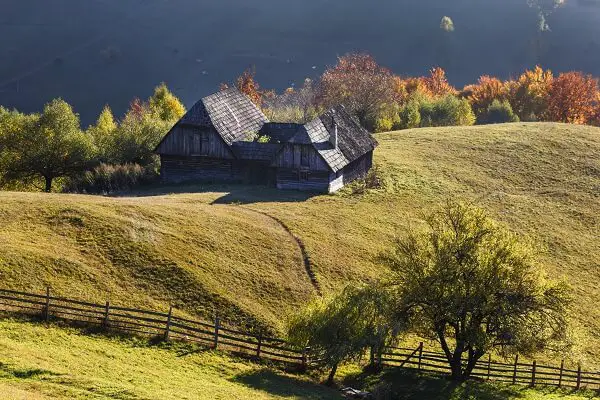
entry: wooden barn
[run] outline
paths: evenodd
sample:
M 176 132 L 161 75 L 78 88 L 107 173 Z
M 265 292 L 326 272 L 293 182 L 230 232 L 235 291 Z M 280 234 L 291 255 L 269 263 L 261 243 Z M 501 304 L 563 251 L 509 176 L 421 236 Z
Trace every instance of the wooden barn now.
M 195 104 L 167 134 L 155 150 L 161 157 L 161 177 L 164 182 L 175 183 L 186 181 L 227 182 L 240 182 L 272 185 L 282 189 L 292 189 L 325 192 L 334 192 L 353 180 L 365 176 L 372 166 L 373 151 L 378 144 L 365 129 L 341 107 L 334 108 L 307 124 L 271 123 L 260 110 L 244 95 L 233 87 L 206 97 Z M 255 139 L 259 137 L 264 138 L 260 142 Z

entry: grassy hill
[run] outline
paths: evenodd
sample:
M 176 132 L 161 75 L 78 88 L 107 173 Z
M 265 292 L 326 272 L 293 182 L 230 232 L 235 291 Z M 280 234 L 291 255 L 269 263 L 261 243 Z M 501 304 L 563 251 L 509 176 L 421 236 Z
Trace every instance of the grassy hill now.
M 552 276 L 563 276 L 573 285 L 576 294 L 575 313 L 587 345 L 583 353 L 572 355 L 589 363 L 600 358 L 600 291 L 596 282 L 600 281 L 600 129 L 558 124 L 522 124 L 410 130 L 377 135 L 380 145 L 374 156 L 386 188 L 357 195 L 346 189 L 341 194 L 310 197 L 303 194 L 244 186 L 188 186 L 159 188 L 128 197 L 103 197 L 5 192 L 0 194 L 0 286 L 40 291 L 50 284 L 54 293 L 101 302 L 109 297 L 114 303 L 164 309 L 172 302 L 182 314 L 212 316 L 216 308 L 229 320 L 261 324 L 280 331 L 286 315 L 318 293 L 306 270 L 302 252 L 296 239 L 302 242 L 319 285 L 325 293 L 349 282 L 374 278 L 383 272 L 376 259 L 409 224 L 419 224 L 420 215 L 449 198 L 471 200 L 489 210 L 493 217 L 509 225 L 512 230 L 534 237 L 546 250 L 540 260 Z
M 172 344 L 153 345 L 142 339 L 113 337 L 86 334 L 74 329 L 66 329 L 55 326 L 48 327 L 16 320 L 4 319 L 0 321 L 0 391 L 3 399 L 16 400 L 77 399 L 120 399 L 124 400 L 145 399 L 151 400 L 178 399 L 211 400 L 247 399 L 264 400 L 287 399 L 329 400 L 342 399 L 338 392 L 318 384 L 317 380 L 311 377 L 295 375 L 212 351 L 205 352 L 191 346 Z M 391 391 L 398 394 L 398 399 L 478 399 L 487 400 L 516 399 L 529 400 L 566 398 L 574 400 L 595 398 L 592 392 L 572 393 L 568 390 L 549 389 L 533 390 L 524 387 L 493 384 L 473 381 L 458 385 L 438 377 L 393 370 L 383 372 L 381 376 L 364 378 L 359 375 L 347 374 L 346 383 L 354 386 L 371 385 L 368 380 L 375 382 L 382 379 L 392 383 Z

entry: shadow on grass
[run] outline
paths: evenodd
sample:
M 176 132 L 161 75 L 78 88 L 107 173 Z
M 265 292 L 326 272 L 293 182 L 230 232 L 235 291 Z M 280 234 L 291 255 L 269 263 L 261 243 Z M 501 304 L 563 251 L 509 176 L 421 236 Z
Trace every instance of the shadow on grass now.
M 111 194 L 110 197 L 146 197 L 161 196 L 173 194 L 227 193 L 223 196 L 213 201 L 213 204 L 230 204 L 235 203 L 242 204 L 246 204 L 266 202 L 303 202 L 319 193 L 315 193 L 289 190 L 281 190 L 268 186 L 240 184 L 212 184 L 190 183 L 183 183 L 179 184 L 158 184 L 131 191 Z
M 263 391 L 276 396 L 283 397 L 309 399 L 313 400 L 322 399 L 343 399 L 337 391 L 315 383 L 285 375 L 266 369 L 260 370 L 238 375 L 231 380 L 234 382 L 239 383 L 254 389 Z
M 0 362 L 0 372 L 4 375 L 8 375 L 8 377 L 12 377 L 20 379 L 31 379 L 36 378 L 42 376 L 60 376 L 61 374 L 56 373 L 52 371 L 36 368 L 30 369 L 20 369 L 14 368 L 6 364 Z
M 346 376 L 343 381 L 344 385 L 355 387 L 359 387 L 377 394 L 376 398 L 383 400 L 405 400 L 412 399 L 453 400 L 466 399 L 489 400 L 499 400 L 524 398 L 523 388 L 489 383 L 481 381 L 455 382 L 446 377 L 432 374 L 425 374 L 397 368 L 398 369 L 387 369 L 376 375 L 362 373 Z

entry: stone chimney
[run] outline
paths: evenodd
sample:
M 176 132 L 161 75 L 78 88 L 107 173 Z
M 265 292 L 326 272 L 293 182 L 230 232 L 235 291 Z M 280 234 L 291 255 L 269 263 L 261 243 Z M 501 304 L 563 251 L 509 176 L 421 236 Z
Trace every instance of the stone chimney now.
M 334 148 L 338 148 L 338 126 L 336 120 L 335 122 L 335 117 L 332 117 L 332 131 L 330 134 L 330 142 Z

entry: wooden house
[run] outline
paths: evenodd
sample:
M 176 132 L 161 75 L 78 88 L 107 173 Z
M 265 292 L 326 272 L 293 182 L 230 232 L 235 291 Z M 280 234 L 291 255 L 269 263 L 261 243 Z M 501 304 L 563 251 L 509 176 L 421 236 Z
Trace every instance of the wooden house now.
M 272 185 L 282 189 L 292 189 L 325 192 L 334 192 L 353 180 L 365 176 L 372 166 L 373 151 L 378 144 L 365 129 L 341 107 L 334 108 L 307 124 L 271 123 L 260 110 L 244 95 L 233 87 L 206 97 L 195 104 L 167 134 L 155 150 L 161 157 L 161 177 L 164 182 L 202 181 L 215 182 L 240 182 Z M 255 139 L 259 137 L 264 138 L 260 142 Z

